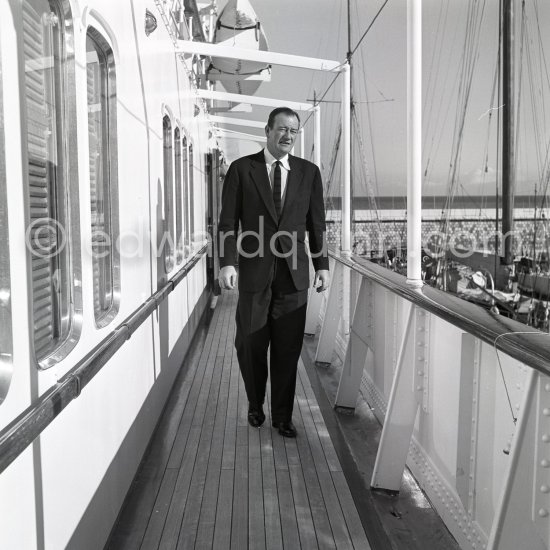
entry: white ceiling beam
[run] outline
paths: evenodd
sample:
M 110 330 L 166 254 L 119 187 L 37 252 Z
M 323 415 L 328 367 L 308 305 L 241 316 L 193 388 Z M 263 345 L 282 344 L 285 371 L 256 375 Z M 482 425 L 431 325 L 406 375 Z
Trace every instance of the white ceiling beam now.
M 214 115 L 210 115 L 210 120 L 215 123 L 223 124 L 227 124 L 252 127 L 257 128 L 265 128 L 267 122 L 249 120 L 230 117 L 218 116 Z
M 176 51 L 180 53 L 193 54 L 206 56 L 245 60 L 274 65 L 281 65 L 306 69 L 330 72 L 337 72 L 342 69 L 343 63 L 339 61 L 321 59 L 274 52 L 233 47 L 229 47 L 223 44 L 214 44 L 206 42 L 183 40 L 177 42 Z
M 245 82 L 254 81 L 267 82 L 271 81 L 271 73 L 265 70 L 260 73 L 257 73 L 249 75 L 222 73 L 211 70 L 206 73 L 200 76 L 207 79 L 210 81 L 215 81 L 223 83 L 226 82 Z
M 286 106 L 298 111 L 309 111 L 315 106 L 311 103 L 305 103 L 269 98 L 238 94 L 211 90 L 199 89 L 197 91 L 198 96 L 205 99 L 234 102 L 237 103 L 246 103 L 254 105 L 259 105 L 275 107 Z
M 224 139 L 243 139 L 251 141 L 262 142 L 266 142 L 266 136 L 257 136 L 252 134 L 248 134 L 243 132 L 236 132 L 228 131 L 224 129 L 217 128 L 215 131 L 215 135 L 219 138 Z

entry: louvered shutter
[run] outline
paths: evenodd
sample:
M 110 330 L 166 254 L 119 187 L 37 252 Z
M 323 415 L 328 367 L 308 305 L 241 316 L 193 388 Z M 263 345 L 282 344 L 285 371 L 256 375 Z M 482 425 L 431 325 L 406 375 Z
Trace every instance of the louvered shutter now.
M 111 251 L 107 249 L 108 243 L 108 226 L 106 226 L 105 203 L 104 204 L 106 179 L 104 172 L 105 152 L 102 148 L 102 138 L 105 131 L 103 127 L 103 107 L 101 93 L 102 79 L 100 62 L 92 40 L 88 36 L 87 67 L 87 89 L 89 153 L 90 187 L 92 235 L 94 310 L 97 321 L 111 307 L 110 277 L 111 273 L 109 259 Z
M 36 355 L 40 358 L 56 338 L 59 326 L 56 309 L 56 285 L 58 281 L 57 263 L 55 255 L 49 254 L 57 250 L 57 234 L 51 220 L 56 218 L 51 189 L 53 185 L 52 179 L 55 165 L 55 109 L 52 72 L 53 58 L 50 54 L 52 43 L 51 23 L 39 13 L 27 2 L 23 2 L 23 21 L 25 64 L 25 88 L 27 109 L 29 198 L 31 231 L 29 235 L 32 252 L 32 274 L 34 325 L 34 342 Z

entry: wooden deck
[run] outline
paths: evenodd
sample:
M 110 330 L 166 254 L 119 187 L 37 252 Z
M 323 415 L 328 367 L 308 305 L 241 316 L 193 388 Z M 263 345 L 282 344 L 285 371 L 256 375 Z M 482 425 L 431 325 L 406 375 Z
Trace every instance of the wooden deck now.
M 247 424 L 247 402 L 234 349 L 234 318 L 237 294 L 223 292 L 205 333 L 194 345 L 174 389 L 112 534 L 108 547 L 114 550 L 133 549 L 221 549 L 250 550 L 335 548 L 368 550 L 370 546 L 304 367 L 300 361 L 293 420 L 299 432 L 296 440 L 283 438 L 271 426 L 268 406 L 266 422 L 259 430 Z

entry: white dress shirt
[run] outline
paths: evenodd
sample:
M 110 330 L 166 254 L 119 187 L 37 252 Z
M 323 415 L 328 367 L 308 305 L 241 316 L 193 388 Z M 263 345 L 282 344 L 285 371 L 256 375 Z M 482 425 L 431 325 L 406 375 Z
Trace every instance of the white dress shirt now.
M 281 207 L 283 207 L 285 198 L 286 187 L 288 176 L 290 169 L 288 157 L 288 154 L 279 159 L 278 159 L 281 164 Z M 267 148 L 264 148 L 264 156 L 266 164 L 267 173 L 268 173 L 272 190 L 273 188 L 273 183 L 275 163 L 278 160 L 269 152 Z

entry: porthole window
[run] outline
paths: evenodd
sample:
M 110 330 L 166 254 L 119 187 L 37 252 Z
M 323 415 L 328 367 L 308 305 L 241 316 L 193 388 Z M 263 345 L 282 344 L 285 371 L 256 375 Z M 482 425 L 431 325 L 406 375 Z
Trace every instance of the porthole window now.
M 27 190 L 29 207 L 27 237 L 32 263 L 32 314 L 34 334 L 34 352 L 41 367 L 46 368 L 64 357 L 75 344 L 80 331 L 81 295 L 80 238 L 78 200 L 78 169 L 77 165 L 75 100 L 73 26 L 68 2 L 60 0 L 28 0 L 23 3 L 23 34 L 24 42 L 28 180 Z
M 0 226 L 0 252 L 2 259 L 0 263 L 0 382 L 0 405 L 6 397 L 11 381 L 13 369 L 13 353 L 11 303 L 10 265 L 7 197 L 5 151 L 4 118 L 3 86 L 4 81 L 0 54 L 0 218 L 2 222 Z
M 167 273 L 171 271 L 174 265 L 174 217 L 173 206 L 174 202 L 173 193 L 173 158 L 172 125 L 169 115 L 163 116 L 163 160 L 164 190 L 164 228 L 161 240 L 164 252 L 164 261 L 165 269 Z
M 120 291 L 120 261 L 117 244 L 119 234 L 118 211 L 118 185 L 116 95 L 116 74 L 113 53 L 108 43 L 96 29 L 90 27 L 87 32 L 86 44 L 89 163 L 91 214 L 93 283 L 95 321 L 99 327 L 107 325 L 116 315 L 118 310 Z
M 180 129 L 176 127 L 174 131 L 174 146 L 175 182 L 175 198 L 176 206 L 175 210 L 176 218 L 176 228 L 175 233 L 177 241 L 177 263 L 180 264 L 183 258 L 182 222 L 182 161 L 181 138 Z

